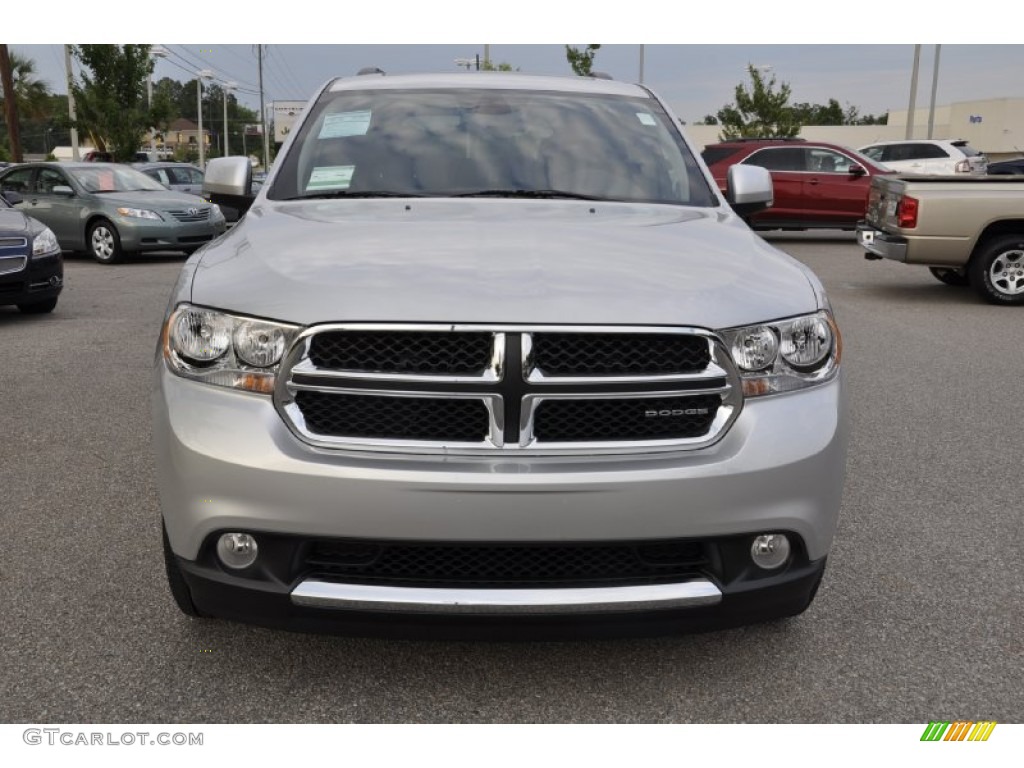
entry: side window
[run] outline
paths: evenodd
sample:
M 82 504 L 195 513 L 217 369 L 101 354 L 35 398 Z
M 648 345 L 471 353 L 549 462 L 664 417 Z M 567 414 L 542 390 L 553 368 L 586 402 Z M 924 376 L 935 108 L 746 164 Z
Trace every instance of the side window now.
M 203 173 L 197 169 L 193 168 L 190 168 L 185 171 L 189 178 L 189 183 L 193 184 L 202 185 L 204 178 Z
M 49 168 L 45 168 L 39 171 L 36 184 L 36 192 L 42 194 L 52 194 L 54 186 L 71 186 L 66 178 L 58 171 Z
M 147 171 L 146 174 L 152 178 L 165 186 L 168 186 L 170 182 L 166 170 L 162 168 L 158 168 Z
M 942 147 L 934 144 L 918 144 L 914 146 L 917 153 L 916 157 L 923 159 L 948 159 L 949 155 Z
M 806 171 L 806 150 L 794 147 L 764 148 L 756 152 L 744 160 L 743 164 L 757 165 L 772 171 Z
M 861 153 L 867 156 L 871 159 L 877 162 L 884 162 L 886 158 L 884 156 L 886 147 L 882 146 L 873 146 L 862 149 Z
M 813 148 L 808 150 L 809 156 L 807 170 L 819 173 L 848 173 L 852 161 L 843 154 L 826 149 L 820 148 Z
M 0 183 L 0 187 L 6 191 L 14 191 L 23 194 L 28 194 L 32 188 L 31 183 L 34 170 L 30 168 L 13 171 L 4 177 Z
M 168 168 L 164 171 L 169 179 L 169 184 L 180 185 L 187 185 L 192 183 L 191 179 L 186 169 L 176 168 Z

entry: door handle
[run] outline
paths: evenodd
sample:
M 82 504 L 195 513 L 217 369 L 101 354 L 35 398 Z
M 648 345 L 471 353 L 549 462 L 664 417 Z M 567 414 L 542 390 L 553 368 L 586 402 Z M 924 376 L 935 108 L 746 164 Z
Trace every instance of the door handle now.
M 808 183 L 811 185 L 818 185 L 820 181 L 816 178 L 811 178 Z

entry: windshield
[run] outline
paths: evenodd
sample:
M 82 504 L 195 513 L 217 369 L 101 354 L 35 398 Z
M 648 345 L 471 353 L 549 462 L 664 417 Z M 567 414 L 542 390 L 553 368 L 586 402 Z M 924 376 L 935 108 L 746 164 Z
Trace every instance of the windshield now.
M 146 190 L 151 191 L 167 191 L 161 184 L 142 173 L 129 167 L 112 165 L 98 165 L 94 167 L 87 167 L 69 168 L 67 172 L 88 192 L 120 192 Z
M 654 99 L 574 93 L 478 89 L 394 90 L 328 92 L 315 106 L 285 158 L 268 196 L 278 200 L 310 197 L 377 196 L 423 196 L 554 197 L 709 206 L 718 204 L 697 164 L 668 116 Z

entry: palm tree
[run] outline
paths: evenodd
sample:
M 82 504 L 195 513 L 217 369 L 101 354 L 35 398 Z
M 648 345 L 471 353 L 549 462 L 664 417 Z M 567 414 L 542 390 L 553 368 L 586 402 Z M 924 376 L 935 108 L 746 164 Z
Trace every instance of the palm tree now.
M 17 107 L 21 119 L 42 119 L 49 115 L 49 99 L 51 94 L 49 86 L 45 81 L 40 80 L 35 77 L 36 72 L 34 60 L 23 57 L 12 51 L 9 55 Z M 0 86 L 0 106 L 5 97 Z

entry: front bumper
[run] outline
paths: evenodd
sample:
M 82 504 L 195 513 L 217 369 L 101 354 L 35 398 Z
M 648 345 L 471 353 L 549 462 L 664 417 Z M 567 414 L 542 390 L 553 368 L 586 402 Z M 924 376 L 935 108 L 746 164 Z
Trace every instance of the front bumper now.
M 421 456 L 373 455 L 313 448 L 299 441 L 286 427 L 268 397 L 237 392 L 178 378 L 158 361 L 153 405 L 158 484 L 169 541 L 199 609 L 219 616 L 294 628 L 407 623 L 414 619 L 496 621 L 502 616 L 463 616 L 478 612 L 450 606 L 466 602 L 449 594 L 420 606 L 378 611 L 369 602 L 406 603 L 380 591 L 369 601 L 346 602 L 354 590 L 324 588 L 337 598 L 331 608 L 308 598 L 317 574 L 294 568 L 254 576 L 228 572 L 210 555 L 211 542 L 223 531 L 246 531 L 257 536 L 467 544 L 701 541 L 719 553 L 731 537 L 744 540 L 734 551 L 749 550 L 749 535 L 784 531 L 795 542 L 798 554 L 780 574 L 751 574 L 733 565 L 701 570 L 675 584 L 703 578 L 709 585 L 694 585 L 702 599 L 717 591 L 717 602 L 659 603 L 657 598 L 633 600 L 624 592 L 594 602 L 591 595 L 559 596 L 556 600 L 582 598 L 581 607 L 562 602 L 556 617 L 527 615 L 528 622 L 552 622 L 569 616 L 616 624 L 626 615 L 646 621 L 715 626 L 714 617 L 737 623 L 800 612 L 814 592 L 834 534 L 844 476 L 847 428 L 842 378 L 812 389 L 748 401 L 727 435 L 714 446 L 698 451 L 607 457 Z M 499 608 L 489 612 L 523 617 L 524 610 Z M 298 562 L 291 549 L 280 561 Z M 319 580 L 344 585 L 346 581 L 333 577 Z M 519 589 L 517 599 L 536 604 Z
M 130 252 L 166 250 L 193 250 L 218 237 L 226 231 L 226 223 L 223 217 L 214 218 L 200 222 L 185 222 L 157 221 L 132 217 L 118 217 L 116 224 L 123 249 Z
M 28 256 L 8 256 L 0 261 L 0 305 L 27 304 L 43 301 L 59 296 L 63 287 L 63 258 L 58 252 L 47 256 L 32 258 Z
M 907 253 L 907 242 L 905 238 L 891 235 L 864 222 L 859 222 L 856 229 L 858 244 L 870 253 L 876 256 L 906 263 Z

